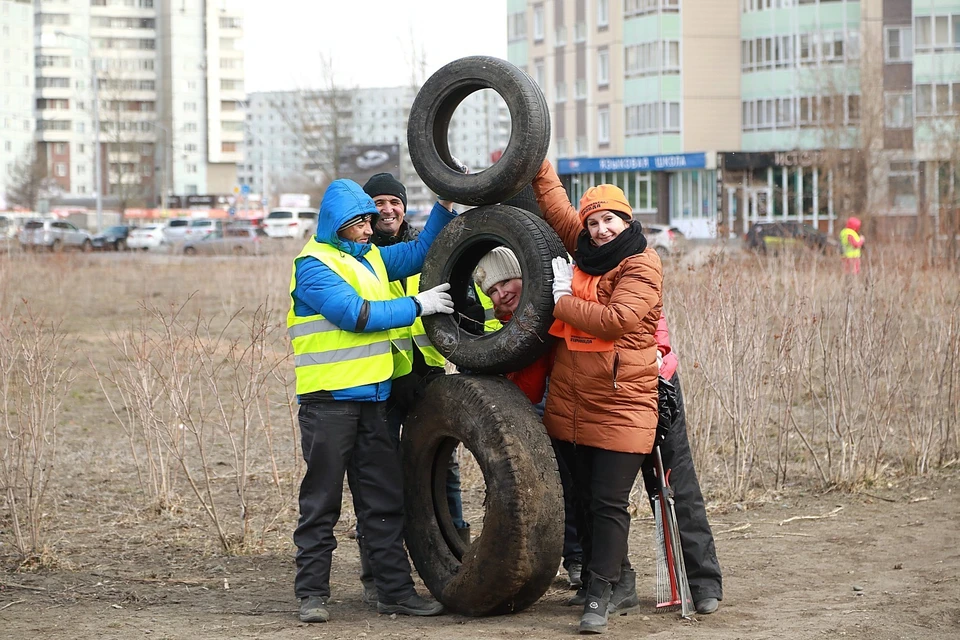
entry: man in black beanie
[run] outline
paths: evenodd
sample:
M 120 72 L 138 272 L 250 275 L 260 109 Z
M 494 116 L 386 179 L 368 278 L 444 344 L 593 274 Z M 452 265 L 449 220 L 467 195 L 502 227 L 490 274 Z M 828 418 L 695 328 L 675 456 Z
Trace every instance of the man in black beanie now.
M 428 384 L 437 377 L 445 374 L 443 357 L 432 345 L 424 344 L 425 335 L 422 323 L 416 322 L 412 328 L 412 371 L 393 380 L 391 394 L 386 404 L 388 427 L 398 447 L 401 427 L 418 398 L 422 397 Z M 373 200 L 379 214 L 370 242 L 378 246 L 387 246 L 416 239 L 420 232 L 405 221 L 407 199 L 405 186 L 389 173 L 378 173 L 369 178 L 362 188 Z M 469 544 L 470 538 L 470 525 L 463 521 L 458 458 L 456 449 L 447 468 L 447 494 L 448 506 L 453 523 L 462 539 Z M 375 604 L 377 593 L 366 554 L 361 546 L 360 553 L 364 603 Z M 391 292 L 397 297 L 406 296 L 408 291 L 419 292 L 419 274 L 391 283 Z M 453 204 L 448 201 L 440 201 L 438 205 L 449 209 Z
M 410 227 L 404 221 L 407 204 L 407 198 L 405 186 L 401 183 L 390 173 L 379 173 L 370 177 L 363 187 L 364 191 L 372 198 L 379 212 L 379 217 L 375 228 L 374 243 L 380 246 L 415 238 L 416 234 L 409 238 L 405 237 Z M 387 242 L 377 242 L 378 238 Z

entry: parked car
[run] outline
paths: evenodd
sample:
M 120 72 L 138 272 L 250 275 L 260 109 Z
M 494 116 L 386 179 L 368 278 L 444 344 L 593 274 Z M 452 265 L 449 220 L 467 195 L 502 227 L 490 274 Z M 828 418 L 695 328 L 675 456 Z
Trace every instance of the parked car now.
M 269 237 L 274 238 L 307 238 L 315 232 L 318 215 L 317 209 L 289 207 L 271 210 L 263 221 L 263 227 Z
M 129 235 L 130 227 L 125 225 L 110 226 L 102 232 L 93 236 L 92 243 L 94 249 L 120 251 L 126 249 L 127 239 Z
M 657 224 L 648 224 L 643 227 L 649 246 L 653 247 L 661 256 L 678 255 L 686 251 L 688 242 L 685 236 L 678 228 L 667 225 Z
M 135 228 L 131 230 L 126 242 L 128 248 L 132 250 L 141 250 L 156 249 L 169 243 L 165 234 L 166 229 L 165 225 L 157 224 L 153 224 Z
M 229 226 L 219 231 L 212 233 L 198 240 L 188 239 L 183 246 L 183 254 L 190 255 L 259 255 L 267 252 L 264 246 L 264 240 L 268 237 L 264 230 L 250 226 Z
M 190 220 L 184 239 L 185 241 L 194 242 L 203 239 L 212 234 L 222 234 L 224 226 L 224 220 L 219 220 L 202 218 Z
M 85 252 L 92 250 L 92 235 L 86 231 L 78 228 L 70 222 L 64 221 L 46 219 L 48 220 L 30 220 L 25 223 L 20 233 L 19 238 L 20 245 L 25 249 L 45 248 L 54 251 L 60 251 L 67 248 L 75 248 Z
M 173 244 L 183 241 L 186 237 L 190 222 L 190 218 L 171 218 L 163 226 L 163 233 L 167 243 Z
M 794 221 L 773 221 L 771 222 L 755 222 L 744 236 L 744 240 L 747 247 L 761 253 L 771 252 L 776 253 L 789 247 L 806 247 L 826 253 L 835 250 L 838 242 L 810 225 Z

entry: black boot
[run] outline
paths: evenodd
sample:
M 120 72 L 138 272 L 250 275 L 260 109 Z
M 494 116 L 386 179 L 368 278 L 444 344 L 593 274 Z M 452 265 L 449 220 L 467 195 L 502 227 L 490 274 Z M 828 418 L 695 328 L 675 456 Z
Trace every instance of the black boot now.
M 636 575 L 635 570 L 631 569 L 622 569 L 620 580 L 613 589 L 608 608 L 608 614 L 625 615 L 639 607 L 639 602 L 636 590 Z
M 376 605 L 378 601 L 378 593 L 369 559 L 366 551 L 361 544 L 359 550 L 361 571 L 360 576 L 362 587 L 362 603 L 369 605 Z
M 587 590 L 583 613 L 580 620 L 579 629 L 579 634 L 596 634 L 603 633 L 606 629 L 607 625 L 608 609 L 612 592 L 612 585 L 606 580 L 593 576 Z
M 467 524 L 463 527 L 457 529 L 457 533 L 459 537 L 465 545 L 469 546 L 471 543 L 471 529 L 469 524 Z

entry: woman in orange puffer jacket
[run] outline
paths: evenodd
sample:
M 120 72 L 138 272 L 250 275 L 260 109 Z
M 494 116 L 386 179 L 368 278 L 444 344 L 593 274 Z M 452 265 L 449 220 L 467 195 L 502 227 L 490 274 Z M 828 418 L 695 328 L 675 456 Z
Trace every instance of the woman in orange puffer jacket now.
M 583 548 L 584 612 L 580 622 L 580 633 L 598 633 L 605 630 L 611 591 L 620 579 L 621 562 L 625 556 L 630 522 L 629 497 L 645 455 L 652 451 L 658 416 L 658 368 L 655 335 L 661 310 L 662 266 L 657 252 L 648 247 L 639 222 L 633 220 L 632 209 L 623 192 L 613 184 L 589 188 L 581 200 L 579 213 L 573 208 L 552 165 L 545 160 L 532 185 L 545 220 L 556 231 L 576 263 L 574 268 L 561 257 L 554 260 L 555 323 L 550 332 L 559 338 L 543 420 L 558 455 L 564 459 L 573 477 L 579 531 Z

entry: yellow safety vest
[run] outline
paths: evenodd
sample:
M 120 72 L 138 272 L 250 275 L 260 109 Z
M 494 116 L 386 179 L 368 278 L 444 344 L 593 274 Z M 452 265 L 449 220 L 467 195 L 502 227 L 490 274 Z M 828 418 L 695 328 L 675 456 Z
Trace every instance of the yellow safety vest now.
M 296 393 L 301 395 L 317 391 L 332 391 L 381 382 L 396 377 L 394 353 L 411 349 L 403 340 L 409 340 L 409 334 L 402 329 L 362 333 L 343 330 L 319 314 L 298 317 L 294 312 L 292 294 L 296 286 L 296 260 L 305 257 L 315 257 L 345 280 L 364 299 L 374 301 L 391 300 L 391 295 L 386 268 L 376 245 L 364 256 L 373 268 L 373 272 L 355 258 L 327 244 L 311 239 L 295 259 L 290 285 L 291 306 L 287 319 L 288 333 L 291 339 L 295 357 Z
M 844 258 L 861 258 L 861 247 L 857 247 L 853 246 L 852 242 L 859 242 L 860 238 L 859 233 L 848 227 L 846 227 L 840 231 L 840 238 L 842 250 L 842 254 Z
M 412 370 L 413 355 L 411 346 L 415 344 L 422 354 L 427 365 L 434 367 L 444 367 L 446 362 L 442 355 L 428 339 L 421 318 L 417 317 L 412 325 L 404 330 L 408 334 L 411 350 L 401 354 L 410 364 Z M 403 283 L 398 280 L 390 283 L 392 298 L 415 296 L 419 291 L 420 273 L 406 278 L 406 290 L 404 290 Z
M 478 301 L 484 309 L 484 333 L 491 333 L 497 331 L 503 327 L 502 323 L 496 319 L 494 312 L 494 306 L 492 300 L 482 292 L 479 286 L 475 285 L 474 287 Z

